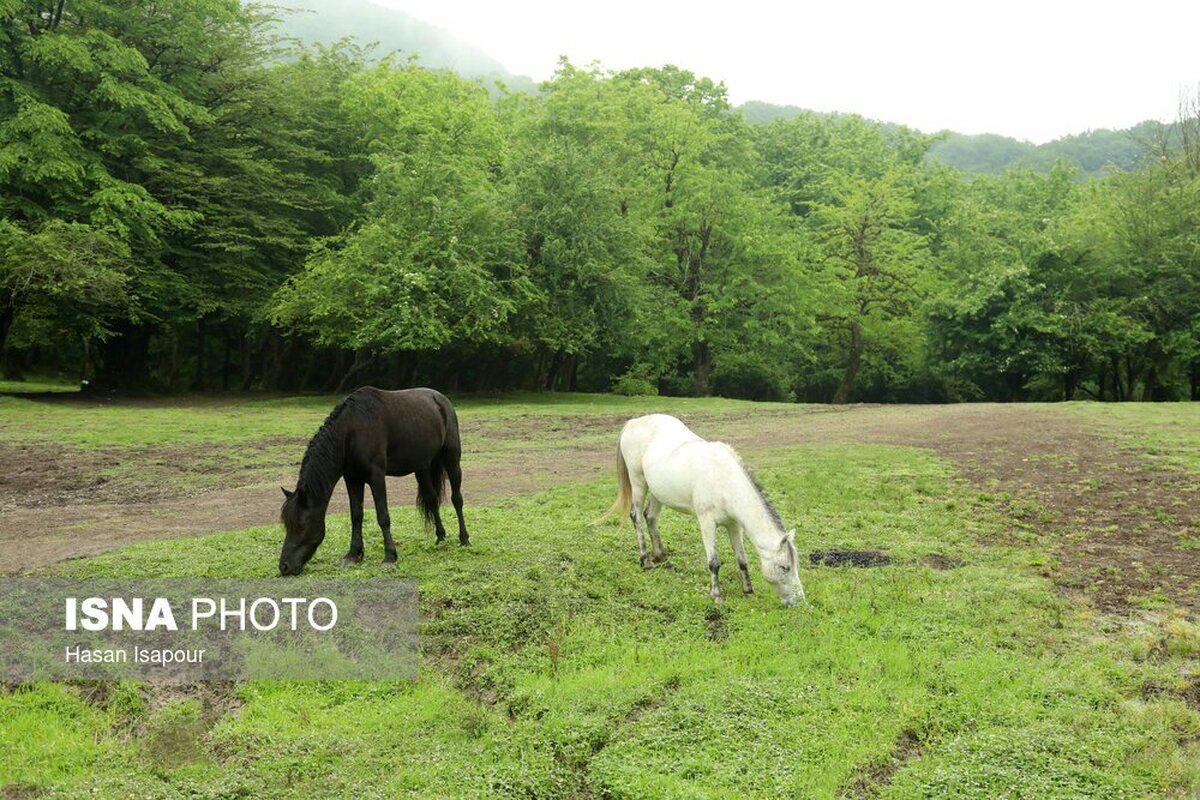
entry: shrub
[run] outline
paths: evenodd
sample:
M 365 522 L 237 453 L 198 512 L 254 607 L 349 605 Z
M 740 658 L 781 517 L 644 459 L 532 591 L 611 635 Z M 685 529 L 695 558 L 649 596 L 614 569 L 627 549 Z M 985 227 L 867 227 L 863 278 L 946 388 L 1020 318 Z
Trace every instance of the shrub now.
M 723 355 L 716 364 L 711 377 L 711 387 L 720 396 L 752 400 L 793 400 L 794 396 L 788 387 L 788 379 L 783 368 L 766 362 L 761 357 L 744 354 Z
M 658 395 L 656 380 L 649 365 L 634 365 L 616 380 L 613 385 L 612 391 L 617 394 L 627 396 L 653 396 Z

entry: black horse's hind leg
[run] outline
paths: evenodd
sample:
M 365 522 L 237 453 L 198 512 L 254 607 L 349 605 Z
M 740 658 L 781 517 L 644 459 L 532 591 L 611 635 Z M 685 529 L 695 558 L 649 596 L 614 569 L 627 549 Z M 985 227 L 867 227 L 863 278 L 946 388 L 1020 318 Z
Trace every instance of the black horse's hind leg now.
M 440 516 L 440 511 L 437 504 L 438 490 L 435 484 L 429 468 L 415 471 L 415 476 L 419 485 L 419 491 L 427 498 L 431 498 L 428 502 L 432 510 L 433 519 L 435 526 L 436 540 L 439 544 L 444 541 L 446 534 L 444 526 Z
M 373 475 L 370 481 L 370 485 L 376 511 L 377 520 L 382 533 L 385 552 L 384 563 L 394 563 L 397 559 L 397 553 L 390 529 L 390 517 L 388 509 L 386 493 L 386 479 L 383 472 L 379 471 Z
M 461 492 L 461 480 L 462 476 L 457 454 L 446 461 L 446 469 L 451 489 L 452 502 L 455 509 L 458 521 L 460 545 L 465 546 L 469 545 L 469 537 L 465 523 L 463 511 L 463 498 Z
M 349 550 L 342 560 L 344 565 L 362 563 L 364 551 L 363 536 L 362 532 L 364 517 L 364 483 L 360 481 L 353 481 L 346 478 L 345 483 L 349 499 L 351 526 L 351 540 Z

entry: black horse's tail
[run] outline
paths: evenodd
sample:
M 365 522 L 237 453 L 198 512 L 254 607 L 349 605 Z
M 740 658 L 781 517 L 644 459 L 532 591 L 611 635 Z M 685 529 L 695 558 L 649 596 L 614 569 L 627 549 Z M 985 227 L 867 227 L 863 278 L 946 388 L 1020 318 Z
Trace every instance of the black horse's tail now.
M 430 462 L 428 469 L 430 479 L 428 485 L 418 480 L 418 489 L 417 504 L 425 520 L 426 525 L 433 525 L 439 509 L 445 498 L 448 476 L 446 468 L 446 451 L 444 446 Z M 432 395 L 443 423 L 447 438 L 452 438 L 457 451 L 458 442 L 457 417 L 449 400 L 435 390 Z
M 430 463 L 428 469 L 430 479 L 428 483 L 418 481 L 417 505 L 427 525 L 433 525 L 439 508 L 445 497 L 447 481 L 447 473 L 441 452 L 440 452 Z

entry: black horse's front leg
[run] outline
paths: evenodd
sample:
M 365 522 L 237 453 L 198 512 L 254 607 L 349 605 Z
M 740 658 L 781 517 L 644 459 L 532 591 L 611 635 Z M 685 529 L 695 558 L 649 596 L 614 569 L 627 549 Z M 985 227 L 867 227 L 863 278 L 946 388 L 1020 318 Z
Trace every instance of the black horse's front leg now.
M 364 517 L 364 483 L 360 481 L 353 481 L 347 478 L 345 482 L 349 500 L 351 525 L 351 540 L 349 549 L 341 562 L 345 565 L 358 564 L 362 562 L 364 553 L 364 546 L 362 533 Z
M 386 479 L 384 473 L 380 472 L 372 477 L 370 484 L 376 512 L 377 519 L 383 537 L 385 553 L 383 563 L 394 563 L 397 559 L 397 553 L 390 529 L 390 517 L 387 504 L 386 489 Z

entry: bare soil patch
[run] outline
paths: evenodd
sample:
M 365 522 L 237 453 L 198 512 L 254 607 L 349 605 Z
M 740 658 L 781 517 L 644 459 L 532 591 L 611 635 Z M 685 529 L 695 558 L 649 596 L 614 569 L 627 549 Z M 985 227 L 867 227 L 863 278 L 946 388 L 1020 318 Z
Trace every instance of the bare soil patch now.
M 243 484 L 255 469 L 234 456 L 245 449 L 212 445 L 131 450 L 123 449 L 90 449 L 40 443 L 0 443 L 0 510 L 101 503 L 140 504 L 191 495 L 211 489 L 213 484 Z M 272 444 L 269 440 L 246 445 L 263 451 Z
M 840 795 L 848 800 L 868 800 L 877 796 L 891 782 L 893 775 L 910 760 L 920 756 L 924 749 L 916 735 L 912 731 L 905 729 L 900 735 L 887 756 L 880 760 L 867 765 L 855 773 Z
M 1047 407 L 990 405 L 956 406 L 928 418 L 922 415 L 873 434 L 885 441 L 931 448 L 960 467 L 964 477 L 1004 508 L 1013 540 L 1052 536 L 1059 561 L 1049 572 L 1060 585 L 1088 594 L 1103 611 L 1124 612 L 1139 599 L 1156 594 L 1196 611 L 1200 609 L 1200 551 L 1179 546 L 1184 539 L 1200 532 L 1200 480 L 1193 474 L 1169 468 L 1162 462 L 1117 447 L 1112 441 L 1083 428 L 1078 420 Z

